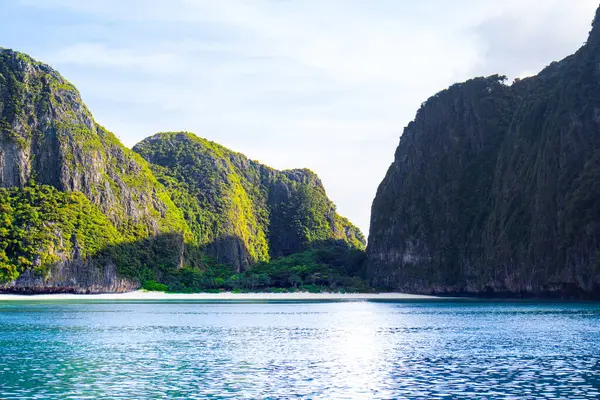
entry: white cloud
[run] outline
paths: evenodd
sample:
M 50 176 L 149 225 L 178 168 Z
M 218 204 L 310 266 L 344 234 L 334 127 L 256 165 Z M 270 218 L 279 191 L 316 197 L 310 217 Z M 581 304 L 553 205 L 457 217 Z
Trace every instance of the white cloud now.
M 560 59 L 573 52 L 585 42 L 598 2 L 594 0 L 580 0 L 576 2 L 560 0 L 546 0 L 541 2 L 536 0 L 508 0 L 499 12 L 493 13 L 474 28 L 473 32 L 480 42 L 481 53 L 485 62 L 476 68 L 484 73 L 500 72 L 513 77 L 521 77 L 534 74 L 554 60 Z
M 39 21 L 39 31 L 62 36 L 49 47 L 31 49 L 35 56 L 52 64 L 77 85 L 99 121 L 119 135 L 128 146 L 159 130 L 191 130 L 277 168 L 309 167 L 319 173 L 339 210 L 367 232 L 370 207 L 377 187 L 391 161 L 403 128 L 413 117 L 421 102 L 452 83 L 477 75 L 504 73 L 512 78 L 536 71 L 573 51 L 585 40 L 597 1 L 477 0 L 366 1 L 358 0 L 222 0 L 102 0 L 20 0 L 24 10 L 43 8 L 45 12 L 64 13 L 72 19 L 57 27 L 50 21 Z

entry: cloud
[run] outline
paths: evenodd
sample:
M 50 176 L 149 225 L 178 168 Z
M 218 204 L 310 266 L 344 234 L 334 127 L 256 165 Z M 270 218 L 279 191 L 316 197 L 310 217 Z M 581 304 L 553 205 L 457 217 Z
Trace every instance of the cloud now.
M 371 203 L 378 185 L 390 163 L 403 128 L 414 116 L 421 102 L 452 83 L 474 76 L 502 73 L 514 77 L 533 72 L 575 50 L 585 40 L 597 1 L 477 0 L 366 1 L 358 0 L 227 0 L 107 0 L 99 1 L 59 0 L 20 0 L 16 17 L 34 21 L 38 36 L 16 43 L 40 59 L 51 63 L 79 88 L 97 119 L 130 146 L 144 137 L 161 130 L 191 130 L 277 168 L 309 167 L 319 173 L 338 210 L 367 231 Z M 36 45 L 44 36 L 44 46 Z
M 474 28 L 473 32 L 479 40 L 484 62 L 476 68 L 484 74 L 502 73 L 512 77 L 521 77 L 535 74 L 552 61 L 560 59 L 573 52 L 585 42 L 595 10 L 598 6 L 597 0 L 580 0 L 575 3 L 561 0 L 547 0 L 542 2 L 535 0 L 509 0 L 500 10 L 484 20 Z

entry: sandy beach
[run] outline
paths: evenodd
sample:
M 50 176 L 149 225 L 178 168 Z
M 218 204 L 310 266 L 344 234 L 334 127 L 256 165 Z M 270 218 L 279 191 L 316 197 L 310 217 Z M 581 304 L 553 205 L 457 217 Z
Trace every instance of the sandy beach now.
M 24 301 L 57 300 L 113 300 L 117 301 L 162 300 L 177 300 L 236 301 L 265 301 L 269 300 L 278 301 L 294 301 L 309 300 L 313 301 L 324 300 L 407 300 L 430 299 L 440 299 L 435 296 L 417 295 L 401 293 L 376 293 L 372 294 L 358 293 L 246 293 L 233 293 L 227 292 L 214 294 L 210 293 L 199 293 L 187 294 L 139 291 L 123 293 L 89 294 L 44 294 L 34 295 L 0 294 L 0 301 L 9 301 L 13 300 Z

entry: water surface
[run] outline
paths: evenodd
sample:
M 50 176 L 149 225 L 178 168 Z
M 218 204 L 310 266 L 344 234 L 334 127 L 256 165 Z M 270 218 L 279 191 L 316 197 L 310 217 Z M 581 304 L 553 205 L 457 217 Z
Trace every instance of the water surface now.
M 580 303 L 502 303 L 446 301 L 358 302 L 213 303 L 209 302 L 0 302 L 0 398 L 272 398 L 596 398 L 600 397 L 600 305 Z

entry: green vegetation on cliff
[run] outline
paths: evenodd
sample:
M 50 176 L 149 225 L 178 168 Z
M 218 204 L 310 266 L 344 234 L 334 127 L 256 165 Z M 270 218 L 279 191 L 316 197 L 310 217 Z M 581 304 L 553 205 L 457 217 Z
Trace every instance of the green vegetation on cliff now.
M 357 228 L 338 215 L 315 174 L 307 170 L 277 171 L 259 164 L 216 144 L 188 134 L 160 134 L 136 146 L 137 153 L 124 147 L 114 135 L 95 122 L 75 87 L 48 66 L 15 51 L 0 48 L 0 290 L 37 291 L 101 291 L 130 290 L 145 281 L 159 281 L 174 285 L 185 275 L 206 276 L 223 269 L 237 273 L 252 266 L 308 249 L 325 241 L 340 240 L 350 246 L 362 248 L 365 241 Z
M 148 240 L 168 234 L 174 234 L 190 241 L 191 234 L 181 212 L 173 203 L 165 189 L 156 179 L 142 158 L 122 145 L 114 135 L 96 123 L 82 101 L 77 89 L 51 68 L 23 54 L 0 48 L 0 187 L 26 191 L 26 186 L 52 186 L 61 192 L 78 193 L 104 216 L 105 230 L 114 230 L 114 241 L 145 242 L 144 249 L 149 247 Z M 70 228 L 66 225 L 64 230 L 50 231 L 45 227 L 46 239 L 39 243 L 34 255 L 29 245 L 24 245 L 28 255 L 12 253 L 13 248 L 5 256 L 11 260 L 11 278 L 16 278 L 25 263 L 15 268 L 16 256 L 32 264 L 41 264 L 35 268 L 48 270 L 43 285 L 53 286 L 48 259 L 53 259 L 57 266 L 81 256 L 85 260 L 93 253 L 76 254 L 69 252 Z M 120 266 L 119 270 L 127 272 L 125 276 L 135 278 L 132 267 Z M 113 291 L 117 276 L 111 282 L 101 284 Z M 52 220 L 54 214 L 41 214 L 41 221 Z M 173 249 L 173 259 L 180 257 L 180 246 Z M 73 270 L 87 277 L 86 267 Z M 20 280 L 18 285 L 39 284 L 32 281 Z M 56 215 L 70 212 L 67 208 L 56 210 Z M 52 242 L 60 243 L 60 252 L 52 248 Z M 111 245 L 115 243 L 98 241 L 97 246 Z M 77 236 L 80 242 L 88 239 L 86 234 Z M 175 268 L 181 263 L 178 259 L 171 267 Z M 17 191 L 10 196 L 19 197 Z M 22 220 L 27 229 L 27 220 Z M 32 258 L 39 257 L 44 262 Z
M 185 217 L 195 236 L 195 243 L 221 262 L 234 265 L 237 270 L 242 270 L 257 262 L 261 262 L 307 249 L 313 244 L 329 240 L 342 240 L 354 247 L 364 248 L 364 238 L 358 229 L 336 213 L 334 204 L 328 199 L 322 184 L 316 175 L 310 170 L 278 171 L 248 159 L 243 155 L 186 132 L 174 133 L 161 133 L 146 139 L 133 148 L 149 162 L 156 176 L 170 191 L 172 200 L 183 210 Z
M 129 235 L 122 235 L 101 210 L 93 204 L 80 192 L 62 192 L 51 186 L 45 185 L 21 188 L 0 188 L 0 283 L 6 283 L 17 279 L 25 270 L 30 269 L 33 277 L 45 278 L 57 264 L 77 260 L 82 261 L 86 268 L 102 269 L 107 263 L 114 265 L 121 276 L 140 281 L 147 279 L 158 279 L 177 269 L 184 246 L 184 236 L 179 233 L 165 234 L 131 240 Z
M 333 241 L 325 243 L 306 251 L 298 253 L 269 262 L 262 262 L 254 265 L 244 272 L 237 272 L 230 266 L 223 265 L 209 259 L 205 260 L 204 268 L 198 269 L 186 267 L 173 271 L 168 275 L 163 276 L 160 283 L 153 280 L 145 281 L 143 287 L 148 290 L 192 293 L 193 292 L 242 291 L 273 291 L 277 292 L 296 291 L 322 292 L 327 291 L 364 292 L 371 291 L 364 278 L 365 252 L 349 246 L 342 241 L 338 242 Z
M 0 163 L 0 187 L 24 187 L 32 181 L 53 186 L 62 191 L 79 191 L 102 210 L 125 238 L 132 240 L 163 232 L 189 232 L 180 212 L 173 204 L 163 188 L 157 181 L 143 159 L 122 145 L 114 135 L 95 123 L 75 87 L 48 66 L 33 60 L 28 55 L 0 48 L 0 148 L 2 152 Z
M 85 258 L 92 257 L 108 247 L 120 243 L 122 237 L 105 215 L 84 196 L 80 193 L 71 193 L 61 192 L 50 186 L 36 186 L 22 188 L 0 189 L 0 282 L 6 282 L 16 279 L 25 269 L 33 268 L 37 274 L 44 275 L 52 265 L 58 262 L 66 256 L 76 258 Z

